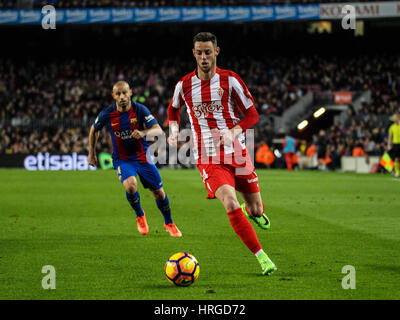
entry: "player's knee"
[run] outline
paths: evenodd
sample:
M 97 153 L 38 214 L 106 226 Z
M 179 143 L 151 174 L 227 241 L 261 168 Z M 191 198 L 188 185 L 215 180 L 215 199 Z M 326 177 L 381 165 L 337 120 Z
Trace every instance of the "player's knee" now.
M 238 201 L 235 197 L 226 197 L 224 200 L 224 204 L 227 211 L 231 211 L 240 208 L 240 205 Z
M 133 194 L 137 192 L 137 186 L 135 182 L 135 181 L 129 180 L 131 181 L 124 181 L 124 186 L 126 190 L 126 192 L 131 193 L 129 194 Z
M 163 200 L 165 197 L 165 193 L 163 189 L 161 188 L 162 189 L 154 190 L 152 191 L 153 195 L 156 200 Z

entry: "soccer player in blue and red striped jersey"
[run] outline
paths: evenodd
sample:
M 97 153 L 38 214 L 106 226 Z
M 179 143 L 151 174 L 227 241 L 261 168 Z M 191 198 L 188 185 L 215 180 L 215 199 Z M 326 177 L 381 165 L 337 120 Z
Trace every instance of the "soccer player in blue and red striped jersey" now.
M 149 189 L 155 198 L 157 206 L 161 212 L 164 218 L 164 228 L 174 237 L 181 237 L 182 234 L 172 219 L 170 206 L 168 198 L 163 188 L 162 180 L 157 168 L 151 160 L 147 158 L 146 152 L 149 146 L 146 140 L 146 135 L 157 135 L 163 132 L 156 120 L 150 112 L 144 105 L 131 101 L 132 91 L 127 82 L 123 81 L 119 81 L 113 86 L 112 95 L 115 100 L 115 104 L 106 108 L 100 112 L 95 122 L 91 127 L 89 135 L 89 148 L 88 163 L 93 166 L 97 165 L 97 158 L 95 148 L 101 130 L 104 126 L 108 129 L 113 145 L 113 151 L 112 155 L 114 168 L 117 172 L 119 180 L 125 188 L 127 200 L 135 212 L 137 217 L 137 226 L 140 233 L 144 235 L 148 234 L 149 228 L 146 219 L 146 215 L 140 204 L 140 196 L 137 189 L 137 176 L 139 176 L 141 182 L 144 187 Z

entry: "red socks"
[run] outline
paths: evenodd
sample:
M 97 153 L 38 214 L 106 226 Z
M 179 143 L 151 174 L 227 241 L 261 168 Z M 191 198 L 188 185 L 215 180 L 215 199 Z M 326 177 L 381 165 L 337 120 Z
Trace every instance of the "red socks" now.
M 240 208 L 227 212 L 230 222 L 233 228 L 236 233 L 253 254 L 257 252 L 262 249 L 256 234 L 252 226 L 243 213 L 241 208 Z
M 292 157 L 292 153 L 286 153 L 285 156 L 285 158 L 288 170 L 291 171 L 293 170 Z

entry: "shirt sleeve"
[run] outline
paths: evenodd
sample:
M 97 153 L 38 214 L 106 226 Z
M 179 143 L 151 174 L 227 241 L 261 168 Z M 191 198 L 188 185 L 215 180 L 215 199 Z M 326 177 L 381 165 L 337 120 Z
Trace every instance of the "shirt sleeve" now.
M 243 118 L 238 124 L 242 129 L 244 131 L 251 128 L 258 122 L 259 118 L 258 112 L 254 106 L 252 106 L 247 109 L 245 109 Z
M 100 112 L 100 113 L 96 119 L 93 125 L 95 129 L 95 131 L 101 130 L 106 124 L 109 119 L 109 117 L 108 113 L 104 110 Z
M 247 87 L 241 78 L 236 74 L 232 72 L 229 79 L 230 79 L 231 93 L 233 99 L 235 103 L 241 110 L 243 112 L 248 109 L 255 104 L 254 100 Z
M 140 119 L 144 126 L 148 129 L 155 125 L 159 124 L 158 123 L 154 116 L 151 113 L 147 107 L 143 105 L 139 105 L 140 107 Z
M 179 81 L 176 85 L 174 91 L 174 93 L 169 106 L 174 108 L 176 109 L 180 109 L 180 108 L 184 102 L 182 98 L 181 91 L 182 93 L 182 81 Z
M 182 90 L 182 81 L 179 81 L 176 85 L 174 91 L 174 93 L 167 110 L 168 122 L 174 121 L 178 123 L 179 125 L 180 119 L 180 109 L 181 107 L 184 103 L 181 92 Z

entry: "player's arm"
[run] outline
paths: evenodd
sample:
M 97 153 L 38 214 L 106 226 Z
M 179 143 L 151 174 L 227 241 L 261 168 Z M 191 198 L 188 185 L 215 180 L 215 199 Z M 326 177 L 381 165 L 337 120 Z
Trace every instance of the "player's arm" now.
M 89 165 L 93 166 L 97 166 L 98 162 L 97 159 L 96 150 L 96 146 L 100 133 L 101 128 L 104 126 L 107 120 L 107 115 L 103 110 L 96 119 L 93 125 L 91 126 L 89 134 L 88 143 L 89 152 L 88 156 L 88 160 Z
M 254 106 L 250 107 L 244 111 L 244 116 L 242 120 L 228 131 L 222 135 L 222 137 L 220 141 L 220 144 L 231 145 L 231 144 L 241 133 L 246 131 L 246 130 L 251 128 L 258 122 L 259 118 L 258 112 Z
M 241 78 L 237 74 L 231 73 L 232 85 L 232 97 L 235 103 L 235 107 L 239 108 L 242 112 L 244 116 L 240 122 L 223 135 L 221 141 L 220 139 L 220 144 L 230 145 L 232 141 L 228 141 L 230 140 L 234 141 L 241 133 L 253 127 L 257 123 L 259 119 L 259 115 L 255 107 L 255 102 L 248 89 Z
M 147 136 L 148 135 L 153 136 L 157 136 L 162 134 L 163 132 L 162 128 L 158 125 L 160 124 L 154 124 L 153 126 L 147 129 L 141 130 L 134 130 L 131 135 L 131 138 L 135 139 L 139 139 Z
M 132 133 L 130 137 L 134 139 L 140 139 L 145 137 L 149 135 L 154 136 L 161 135 L 163 132 L 157 121 L 151 113 L 149 109 L 143 105 L 137 103 L 137 107 L 140 113 L 139 118 L 139 123 L 143 123 L 143 129 L 141 130 L 136 129 Z
M 171 100 L 167 110 L 168 120 L 170 132 L 168 139 L 168 143 L 171 145 L 176 145 L 177 143 L 179 132 L 180 111 L 180 107 L 184 104 L 181 93 L 182 87 L 182 83 L 180 80 L 175 87 L 174 94 Z
M 88 163 L 92 166 L 97 166 L 98 162 L 97 163 L 96 147 L 97 141 L 99 137 L 100 133 L 100 131 L 96 131 L 94 126 L 92 125 L 90 130 L 88 142 L 89 146 Z

